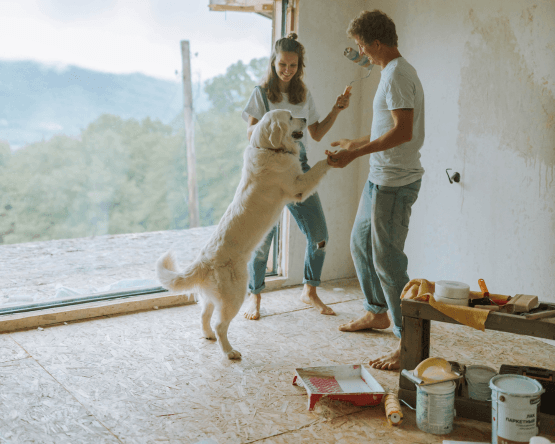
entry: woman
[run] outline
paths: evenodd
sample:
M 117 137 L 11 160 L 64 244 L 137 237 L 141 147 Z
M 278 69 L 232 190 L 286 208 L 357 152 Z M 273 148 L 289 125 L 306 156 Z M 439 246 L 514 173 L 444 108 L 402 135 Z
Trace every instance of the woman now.
M 302 80 L 304 72 L 304 46 L 298 42 L 296 33 L 291 33 L 288 37 L 277 40 L 270 60 L 268 72 L 260 87 L 255 88 L 242 114 L 248 125 L 247 133 L 249 140 L 254 127 L 266 112 L 275 109 L 286 109 L 291 111 L 294 117 L 306 118 L 310 136 L 316 141 L 320 141 L 331 128 L 340 112 L 348 107 L 350 94 L 338 96 L 332 110 L 321 123 L 311 95 Z M 319 284 L 325 256 L 325 246 L 328 240 L 328 236 L 324 213 L 317 192 L 303 202 L 287 205 L 290 211 L 307 240 L 304 271 L 304 288 L 300 298 L 302 302 L 312 305 L 327 315 L 335 315 L 334 311 L 323 303 L 318 297 L 316 289 Z M 264 281 L 269 251 L 276 228 L 274 228 L 254 253 L 249 265 L 249 300 L 244 316 L 248 319 L 258 319 L 260 315 L 260 293 L 265 287 Z M 309 170 L 305 148 L 306 134 L 300 141 L 300 159 L 304 173 Z

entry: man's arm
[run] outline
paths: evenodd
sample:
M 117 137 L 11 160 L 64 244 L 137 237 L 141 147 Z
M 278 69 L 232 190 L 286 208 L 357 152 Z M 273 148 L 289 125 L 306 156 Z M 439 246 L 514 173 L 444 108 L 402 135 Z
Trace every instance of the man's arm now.
M 356 149 L 370 142 L 370 135 L 366 135 L 361 137 L 357 139 L 341 139 L 337 141 L 331 143 L 331 146 L 335 147 L 339 147 L 345 150 L 351 150 Z
M 371 142 L 369 141 L 355 148 L 346 149 L 336 152 L 326 151 L 328 158 L 328 164 L 337 168 L 343 168 L 357 158 L 372 153 L 384 151 L 388 149 L 393 148 L 411 140 L 413 127 L 414 109 L 397 109 L 391 111 L 394 124 L 393 128 L 386 133 Z M 347 144 L 332 145 L 333 146 L 343 146 Z

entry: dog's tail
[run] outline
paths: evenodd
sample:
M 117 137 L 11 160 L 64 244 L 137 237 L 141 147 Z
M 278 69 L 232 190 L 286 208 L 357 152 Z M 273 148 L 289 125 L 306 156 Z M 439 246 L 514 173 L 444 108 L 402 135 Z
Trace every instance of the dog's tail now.
M 202 263 L 196 261 L 189 265 L 184 271 L 180 272 L 177 271 L 175 256 L 172 252 L 168 252 L 159 258 L 156 264 L 156 270 L 158 279 L 163 287 L 169 290 L 192 290 L 199 287 L 204 279 L 204 276 Z

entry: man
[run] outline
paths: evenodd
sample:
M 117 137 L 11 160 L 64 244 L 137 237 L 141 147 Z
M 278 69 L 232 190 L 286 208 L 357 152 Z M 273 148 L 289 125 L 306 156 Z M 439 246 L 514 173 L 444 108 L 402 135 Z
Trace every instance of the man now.
M 351 251 L 360 285 L 365 296 L 364 307 L 367 311 L 365 315 L 339 327 L 340 331 L 354 331 L 371 328 L 384 329 L 391 325 L 387 310 L 391 311 L 394 335 L 401 338 L 402 320 L 400 305 L 400 296 L 404 286 L 409 280 L 407 273 L 408 257 L 403 253 L 412 206 L 417 198 L 424 172 L 420 162 L 420 150 L 424 141 L 424 93 L 415 69 L 402 57 L 397 47 L 398 39 L 393 21 L 380 10 L 361 12 L 349 25 L 347 34 L 357 42 L 361 54 L 365 54 L 373 64 L 381 67 L 381 78 L 374 98 L 371 134 L 357 139 L 342 139 L 330 145 L 342 149 L 336 152 L 326 151 L 328 162 L 333 167 L 343 168 L 356 158 L 370 154 L 370 173 L 362 195 L 351 235 Z M 396 350 L 369 363 L 372 367 L 391 370 L 400 368 L 400 341 Z

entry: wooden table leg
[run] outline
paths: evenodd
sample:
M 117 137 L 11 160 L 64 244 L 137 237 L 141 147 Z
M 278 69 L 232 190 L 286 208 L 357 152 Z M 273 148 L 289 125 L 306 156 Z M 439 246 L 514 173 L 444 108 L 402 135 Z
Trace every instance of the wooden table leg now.
M 403 325 L 401 343 L 400 370 L 406 369 L 413 370 L 420 362 L 429 357 L 430 339 L 430 322 L 429 320 L 403 316 Z M 399 385 L 401 389 L 410 390 L 415 390 L 414 384 L 404 377 L 400 375 Z

